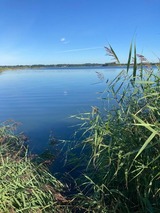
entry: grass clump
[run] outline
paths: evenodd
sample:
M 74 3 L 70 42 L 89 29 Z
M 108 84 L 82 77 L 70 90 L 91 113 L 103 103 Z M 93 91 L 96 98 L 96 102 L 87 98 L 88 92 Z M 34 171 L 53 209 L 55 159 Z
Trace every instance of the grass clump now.
M 92 113 L 85 113 L 81 119 L 86 121 L 82 126 L 86 125 L 84 132 L 86 138 L 81 145 L 92 151 L 88 155 L 88 162 L 86 165 L 86 170 L 83 177 L 80 181 L 81 185 L 81 192 L 75 196 L 81 210 L 85 208 L 85 212 L 128 212 L 145 213 L 160 212 L 160 71 L 159 67 L 151 67 L 145 57 L 136 53 L 136 48 L 134 47 L 133 55 L 134 57 L 133 63 L 131 63 L 132 51 L 132 46 L 131 44 L 127 67 L 113 80 L 107 83 L 107 88 L 102 95 L 103 100 L 107 102 L 103 113 L 93 107 Z M 119 62 L 118 58 L 112 48 L 106 48 L 109 54 Z M 141 59 L 138 65 L 138 59 Z
M 0 126 L 0 211 L 5 213 L 10 212 L 55 212 L 68 212 L 67 207 L 68 202 L 62 194 L 61 194 L 64 189 L 64 185 L 53 176 L 47 171 L 46 167 L 41 164 L 33 163 L 31 156 L 29 157 L 27 150 L 24 144 L 24 137 L 20 135 L 16 136 L 14 133 L 15 123 L 8 123 Z M 63 209 L 65 205 L 65 210 Z

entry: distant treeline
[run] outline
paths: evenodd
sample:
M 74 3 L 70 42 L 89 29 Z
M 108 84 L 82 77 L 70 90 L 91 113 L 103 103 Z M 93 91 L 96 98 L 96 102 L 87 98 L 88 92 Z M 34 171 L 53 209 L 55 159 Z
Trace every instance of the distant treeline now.
M 105 64 L 97 63 L 92 63 L 76 64 L 54 64 L 46 65 L 42 64 L 28 65 L 12 65 L 14 66 L 10 65 L 0 66 L 0 71 L 7 70 L 24 69 L 31 69 L 48 68 L 65 68 L 72 67 L 70 68 L 74 67 L 72 68 L 81 67 L 96 67 L 113 66 L 125 66 L 128 64 L 124 63 L 118 64 L 114 62 L 110 63 L 103 63 Z M 150 65 L 160 65 L 160 63 L 150 63 Z M 146 64 L 144 63 L 143 63 L 144 65 Z

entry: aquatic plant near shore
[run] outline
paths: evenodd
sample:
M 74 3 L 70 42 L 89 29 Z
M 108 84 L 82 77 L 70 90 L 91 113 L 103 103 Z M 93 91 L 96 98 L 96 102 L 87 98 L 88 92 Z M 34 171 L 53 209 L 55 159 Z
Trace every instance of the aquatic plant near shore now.
M 67 212 L 68 207 L 67 206 L 68 202 L 62 194 L 62 190 L 64 190 L 64 185 L 53 176 L 49 172 L 46 167 L 42 164 L 37 164 L 36 161 L 33 162 L 31 157 L 29 157 L 26 147 L 24 144 L 24 138 L 20 135 L 16 136 L 14 133 L 15 123 L 9 123 L 1 124 L 0 129 L 0 212 L 36 212 L 56 212 L 58 213 Z
M 82 115 L 78 118 L 84 121 L 83 129 L 86 124 L 84 132 L 87 133 L 86 138 L 81 144 L 82 148 L 87 147 L 92 150 L 88 157 L 88 162 L 86 165 L 86 171 L 81 181 L 81 191 L 75 197 L 79 207 L 87 212 L 145 212 L 159 212 L 160 210 L 160 151 L 160 71 L 158 67 L 153 68 L 143 56 L 137 55 L 135 46 L 133 52 L 133 63 L 131 67 L 132 49 L 132 44 L 129 53 L 128 63 L 126 69 L 121 72 L 112 82 L 107 82 L 107 88 L 103 94 L 103 99 L 108 103 L 105 109 L 105 113 L 97 110 Z M 106 51 L 119 62 L 118 58 L 110 46 Z M 141 60 L 139 65 L 137 61 L 137 56 Z

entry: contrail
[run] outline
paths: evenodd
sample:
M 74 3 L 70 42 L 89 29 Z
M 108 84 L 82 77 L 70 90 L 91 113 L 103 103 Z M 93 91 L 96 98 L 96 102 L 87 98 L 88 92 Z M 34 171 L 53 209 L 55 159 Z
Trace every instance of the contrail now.
M 62 51 L 57 51 L 60 53 L 72 52 L 85 51 L 89 50 L 100 49 L 104 47 L 91 47 L 89 48 L 85 48 L 77 49 L 73 49 Z

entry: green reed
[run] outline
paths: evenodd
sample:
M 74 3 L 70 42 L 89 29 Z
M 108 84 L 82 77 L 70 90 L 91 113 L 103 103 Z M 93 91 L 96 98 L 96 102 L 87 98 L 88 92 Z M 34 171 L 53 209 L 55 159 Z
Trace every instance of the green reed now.
M 10 123 L 0 125 L 0 130 L 0 212 L 8 213 L 10 212 L 14 213 L 15 212 L 54 212 L 68 212 L 68 202 L 62 194 L 61 194 L 64 189 L 64 185 L 48 172 L 47 168 L 42 163 L 40 164 L 36 163 L 35 158 L 33 162 L 33 155 L 29 156 L 26 146 L 24 144 L 25 137 L 21 135 L 16 136 L 14 133 L 15 123 L 8 122 Z
M 145 57 L 136 53 L 136 46 L 133 50 L 131 44 L 127 67 L 113 80 L 107 83 L 107 88 L 103 94 L 103 100 L 106 100 L 106 106 L 103 113 L 93 107 L 92 112 L 83 114 L 78 118 L 85 121 L 82 126 L 85 126 L 84 135 L 86 132 L 86 137 L 81 144 L 84 147 L 91 149 L 91 154 L 88 152 L 88 162 L 83 177 L 80 181 L 81 185 L 81 190 L 75 197 L 76 202 L 79 209 L 83 209 L 84 212 L 159 212 L 160 210 L 160 71 L 158 67 L 154 70 Z M 111 46 L 105 50 L 111 56 L 119 63 L 118 57 L 117 57 Z M 133 64 L 130 63 L 133 54 Z

